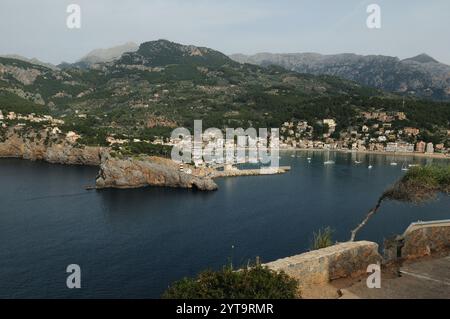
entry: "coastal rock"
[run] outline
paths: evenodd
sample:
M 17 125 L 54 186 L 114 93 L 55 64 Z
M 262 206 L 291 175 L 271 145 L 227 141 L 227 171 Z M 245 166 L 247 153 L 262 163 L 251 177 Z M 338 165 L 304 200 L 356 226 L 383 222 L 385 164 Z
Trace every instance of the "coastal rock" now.
M 19 129 L 10 129 L 7 133 L 4 140 L 0 144 L 0 158 L 19 158 L 31 160 L 42 160 L 52 163 L 76 165 L 89 165 L 96 166 L 100 165 L 101 153 L 106 150 L 100 147 L 78 146 L 56 137 L 50 138 L 50 133 L 45 130 L 40 131 L 39 133 L 33 132 L 24 133 Z
M 178 165 L 169 159 L 145 156 L 146 157 L 120 159 L 112 157 L 108 154 L 103 154 L 99 175 L 97 176 L 96 183 L 96 188 L 136 188 L 148 186 L 160 186 L 182 188 L 194 188 L 205 191 L 212 191 L 217 189 L 216 183 L 209 177 L 194 173 L 188 174 L 180 171 Z
M 21 126 L 9 129 L 0 139 L 0 158 L 19 158 L 31 160 L 42 160 L 51 163 L 77 165 L 85 165 L 100 166 L 100 171 L 96 180 L 96 188 L 136 188 L 148 186 L 176 187 L 181 188 L 194 188 L 206 191 L 216 190 L 217 186 L 210 176 L 212 175 L 211 170 L 190 168 L 190 174 L 180 171 L 178 164 L 168 159 L 156 157 L 143 156 L 124 159 L 118 159 L 111 156 L 108 148 L 84 146 L 79 145 L 46 130 L 36 131 L 26 131 Z

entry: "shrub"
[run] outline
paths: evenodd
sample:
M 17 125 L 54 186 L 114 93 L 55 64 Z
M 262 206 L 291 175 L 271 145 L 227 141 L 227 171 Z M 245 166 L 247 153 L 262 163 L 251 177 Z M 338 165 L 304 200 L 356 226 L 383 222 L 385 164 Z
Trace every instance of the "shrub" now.
M 299 297 L 298 284 L 296 280 L 291 278 L 284 273 L 278 273 L 260 265 L 236 271 L 229 267 L 225 267 L 220 271 L 205 271 L 199 274 L 197 278 L 185 278 L 175 283 L 169 288 L 165 292 L 162 297 L 166 299 L 293 299 Z
M 438 193 L 450 193 L 450 166 L 427 166 L 425 167 L 416 167 L 411 170 L 398 182 L 383 194 L 384 199 L 415 203 L 417 204 L 434 199 Z
M 321 229 L 316 233 L 315 231 L 313 235 L 312 250 L 316 250 L 328 247 L 333 245 L 333 235 L 334 231 L 329 227 L 325 227 L 327 228 Z

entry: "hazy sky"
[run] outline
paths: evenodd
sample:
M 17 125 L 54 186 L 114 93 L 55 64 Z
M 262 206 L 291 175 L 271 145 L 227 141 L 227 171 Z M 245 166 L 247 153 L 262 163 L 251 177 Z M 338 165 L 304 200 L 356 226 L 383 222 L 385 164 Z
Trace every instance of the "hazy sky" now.
M 405 58 L 425 52 L 443 62 L 450 64 L 450 0 L 440 0 L 278 0 L 120 0 L 0 0 L 0 54 L 18 54 L 54 63 L 64 61 L 73 62 L 93 49 L 114 46 L 130 41 L 138 43 L 162 38 L 177 42 L 211 47 L 225 53 L 288 52 L 317 52 L 326 54 L 349 52 L 364 54 L 384 54 Z M 366 25 L 366 7 L 372 3 L 380 4 L 382 12 L 382 29 L 368 29 Z M 67 29 L 66 24 L 66 7 L 73 2 L 81 6 L 81 29 Z

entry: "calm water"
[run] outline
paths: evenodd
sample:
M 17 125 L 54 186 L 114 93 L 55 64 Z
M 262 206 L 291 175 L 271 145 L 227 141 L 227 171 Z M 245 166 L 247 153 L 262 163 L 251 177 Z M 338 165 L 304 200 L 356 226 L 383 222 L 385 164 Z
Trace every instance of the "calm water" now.
M 7 159 L 0 160 L 0 297 L 51 298 L 120 297 L 157 298 L 172 281 L 195 274 L 206 268 L 218 268 L 232 260 L 235 265 L 242 265 L 259 255 L 264 262 L 303 252 L 309 248 L 313 231 L 328 225 L 334 227 L 337 240 L 348 240 L 351 229 L 361 220 L 383 190 L 403 174 L 401 167 L 405 159 L 374 155 L 330 154 L 336 165 L 323 166 L 325 154 L 298 152 L 293 159 L 290 152 L 282 157 L 281 165 L 292 165 L 292 171 L 286 175 L 234 178 L 219 180 L 219 192 L 205 193 L 186 190 L 152 188 L 129 190 L 84 191 L 83 186 L 92 184 L 97 168 L 51 165 L 46 163 Z M 373 240 L 381 243 L 385 237 L 401 232 L 413 221 L 422 220 L 445 219 L 450 217 L 450 199 L 442 197 L 439 201 L 418 207 L 388 202 L 359 235 L 359 239 Z M 66 266 L 74 263 L 80 265 L 82 270 L 82 289 L 70 290 L 66 288 Z M 409 163 L 440 162 L 435 160 L 408 158 Z M 400 165 L 394 168 L 388 164 L 394 159 Z M 372 171 L 367 169 L 369 163 L 375 166 Z M 359 165 L 354 164 L 355 160 L 364 161 Z M 308 164 L 307 157 L 313 157 L 312 162 Z

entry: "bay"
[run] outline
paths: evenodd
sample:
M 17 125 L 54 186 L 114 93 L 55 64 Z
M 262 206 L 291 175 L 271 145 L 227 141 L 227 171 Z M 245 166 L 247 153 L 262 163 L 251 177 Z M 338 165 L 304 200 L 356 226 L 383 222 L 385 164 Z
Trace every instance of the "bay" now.
M 444 160 L 380 155 L 310 152 L 283 152 L 280 165 L 291 165 L 292 171 L 284 175 L 231 178 L 218 180 L 219 191 L 210 193 L 177 189 L 153 188 L 119 190 L 85 191 L 84 186 L 93 184 L 98 168 L 57 165 L 13 159 L 0 159 L 0 298 L 158 298 L 169 284 L 186 276 L 192 276 L 207 268 L 218 269 L 231 261 L 236 268 L 259 256 L 263 261 L 270 261 L 307 251 L 310 247 L 313 232 L 330 225 L 335 231 L 335 239 L 342 242 L 349 239 L 351 230 L 362 220 L 382 191 L 405 173 L 401 168 L 411 164 L 449 163 Z M 358 239 L 375 241 L 382 245 L 384 238 L 403 232 L 412 221 L 450 219 L 450 198 L 442 196 L 436 201 L 420 206 L 391 202 L 385 203 L 379 212 L 359 234 Z M 81 268 L 81 289 L 66 289 L 66 266 L 77 263 Z M 323 165 L 326 160 L 335 160 L 335 165 Z M 392 161 L 398 162 L 397 166 L 390 165 Z

